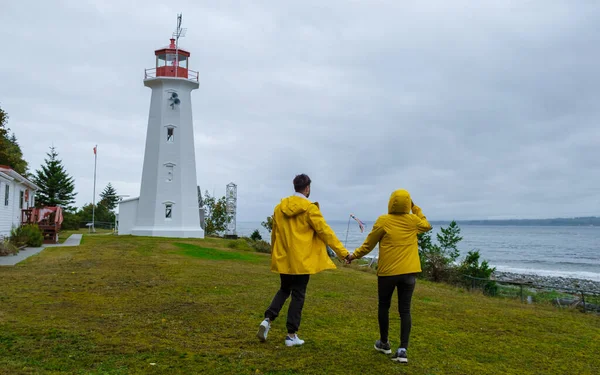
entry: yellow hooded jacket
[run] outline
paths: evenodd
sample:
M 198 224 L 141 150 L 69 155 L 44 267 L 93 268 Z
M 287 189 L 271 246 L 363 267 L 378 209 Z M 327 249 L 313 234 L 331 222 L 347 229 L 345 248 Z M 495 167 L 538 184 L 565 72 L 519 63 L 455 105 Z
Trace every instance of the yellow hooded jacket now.
M 354 251 L 353 256 L 359 258 L 369 253 L 379 242 L 378 276 L 389 276 L 421 272 L 421 267 L 418 250 L 417 234 L 431 230 L 431 226 L 418 206 L 412 206 L 413 215 L 410 213 L 412 201 L 408 191 L 400 189 L 393 192 L 390 198 L 388 206 L 388 214 L 380 216 L 377 220 L 362 246 Z
M 325 220 L 319 209 L 318 203 L 314 203 L 303 197 L 291 196 L 283 199 L 274 209 L 271 243 L 272 250 L 271 259 L 271 271 L 282 274 L 315 274 L 326 269 L 335 269 L 336 267 L 327 253 L 326 244 L 342 259 L 349 254 Z

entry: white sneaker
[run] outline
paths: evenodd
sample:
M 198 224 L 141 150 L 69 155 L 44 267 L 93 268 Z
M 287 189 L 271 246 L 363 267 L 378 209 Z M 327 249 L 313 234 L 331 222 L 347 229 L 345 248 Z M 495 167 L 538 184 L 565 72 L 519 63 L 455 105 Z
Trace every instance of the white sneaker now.
M 261 342 L 265 342 L 267 338 L 268 332 L 270 328 L 270 322 L 266 319 L 264 320 L 263 320 L 259 326 L 258 332 L 257 333 L 257 337 Z
M 406 349 L 400 349 L 400 347 L 392 357 L 392 361 L 403 363 L 408 363 Z
M 304 344 L 304 340 L 302 340 L 299 338 L 297 334 L 293 337 L 293 338 L 288 335 L 287 337 L 286 335 L 285 343 L 287 347 L 303 345 Z

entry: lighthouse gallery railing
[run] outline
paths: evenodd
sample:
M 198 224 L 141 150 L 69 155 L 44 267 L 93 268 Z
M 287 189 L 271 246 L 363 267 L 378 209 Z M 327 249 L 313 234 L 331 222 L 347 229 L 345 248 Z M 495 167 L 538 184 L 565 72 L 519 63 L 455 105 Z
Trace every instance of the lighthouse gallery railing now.
M 190 70 L 192 69 L 187 69 L 187 79 L 189 80 L 198 82 L 199 80 L 199 75 L 198 71 Z M 157 68 L 147 68 L 149 69 L 145 69 L 145 75 L 144 79 L 157 78 L 156 72 Z M 170 77 L 170 75 L 165 75 L 165 77 Z M 161 77 L 163 76 L 162 74 Z

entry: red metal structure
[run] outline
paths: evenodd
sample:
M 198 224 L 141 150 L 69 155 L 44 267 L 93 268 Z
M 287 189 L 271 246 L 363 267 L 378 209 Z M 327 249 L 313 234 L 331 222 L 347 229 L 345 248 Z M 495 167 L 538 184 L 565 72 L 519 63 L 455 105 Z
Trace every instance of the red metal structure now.
M 145 70 L 145 79 L 163 77 L 172 77 L 183 78 L 191 80 L 198 81 L 198 72 L 189 69 L 189 61 L 190 53 L 184 49 L 178 48 L 175 44 L 175 39 L 171 38 L 169 46 L 159 49 L 155 51 L 156 61 L 156 66 L 157 67 Z
M 36 224 L 42 230 L 44 237 L 44 243 L 58 243 L 58 237 L 63 219 L 62 208 L 60 207 L 43 207 L 41 208 L 31 208 L 22 210 L 21 223 L 22 225 L 27 224 Z

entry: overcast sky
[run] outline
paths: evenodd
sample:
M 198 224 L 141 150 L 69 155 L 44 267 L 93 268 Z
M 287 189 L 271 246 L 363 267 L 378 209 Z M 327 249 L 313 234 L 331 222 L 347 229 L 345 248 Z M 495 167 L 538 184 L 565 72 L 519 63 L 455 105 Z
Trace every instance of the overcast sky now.
M 270 214 L 279 200 L 293 192 L 292 179 L 297 173 L 307 173 L 313 179 L 311 199 L 318 201 L 327 220 L 345 220 L 351 212 L 368 221 L 385 212 L 391 191 L 406 187 L 430 219 L 535 218 L 600 214 L 600 1 L 469 1 L 373 1 L 263 1 L 161 1 L 72 0 L 2 1 L 0 13 L 0 106 L 10 115 L 9 126 L 15 132 L 32 170 L 38 169 L 51 145 L 55 146 L 69 173 L 76 179 L 77 207 L 92 201 L 94 145 L 98 144 L 97 193 L 110 181 L 120 194 L 139 195 L 151 90 L 143 86 L 144 68 L 154 67 L 154 50 L 166 45 L 176 25 L 176 14 L 182 11 L 187 34 L 180 44 L 191 52 L 191 68 L 200 72 L 200 88 L 192 93 L 198 185 L 221 197 L 228 182 L 238 184 L 238 221 L 260 221 Z

